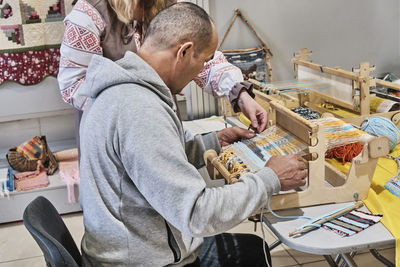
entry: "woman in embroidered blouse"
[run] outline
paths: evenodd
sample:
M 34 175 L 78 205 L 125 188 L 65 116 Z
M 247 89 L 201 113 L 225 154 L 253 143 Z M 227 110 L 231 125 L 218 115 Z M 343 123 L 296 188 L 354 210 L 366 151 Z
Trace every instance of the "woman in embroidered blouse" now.
M 64 20 L 66 28 L 60 51 L 61 55 L 58 80 L 63 100 L 79 110 L 83 110 L 86 102 L 86 97 L 79 94 L 80 85 L 85 81 L 86 70 L 93 55 L 101 55 L 114 61 L 122 58 L 127 50 L 136 52 L 142 42 L 146 26 L 156 13 L 175 1 L 171 0 L 78 0 L 72 10 Z M 213 59 L 206 64 L 201 72 L 194 81 L 205 91 L 219 97 L 228 96 L 236 112 L 240 110 L 251 120 L 253 128 L 260 132 L 266 128 L 267 120 L 266 112 L 251 96 L 251 84 L 243 81 L 243 77 L 240 69 L 228 63 L 222 53 L 217 50 Z

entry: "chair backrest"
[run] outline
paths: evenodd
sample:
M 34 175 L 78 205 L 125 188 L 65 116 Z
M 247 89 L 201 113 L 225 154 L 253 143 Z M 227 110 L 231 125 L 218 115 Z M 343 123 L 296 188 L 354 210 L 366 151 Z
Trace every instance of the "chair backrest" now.
M 81 255 L 70 233 L 59 214 L 50 201 L 40 195 L 28 205 L 25 210 L 23 216 L 24 225 L 39 245 L 44 255 L 47 265 L 54 267 L 81 266 Z

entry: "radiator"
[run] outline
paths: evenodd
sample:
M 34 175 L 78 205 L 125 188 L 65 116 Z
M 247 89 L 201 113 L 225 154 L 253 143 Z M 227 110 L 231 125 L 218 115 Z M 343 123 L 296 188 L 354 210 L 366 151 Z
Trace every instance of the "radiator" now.
M 187 120 L 191 120 L 205 118 L 213 115 L 217 115 L 218 111 L 218 103 L 217 99 L 210 94 L 203 92 L 203 90 L 192 81 L 185 87 L 183 91 L 185 95 L 186 99 Z M 201 7 L 207 12 L 209 13 L 209 0 L 191 0 L 187 2 L 195 3 Z

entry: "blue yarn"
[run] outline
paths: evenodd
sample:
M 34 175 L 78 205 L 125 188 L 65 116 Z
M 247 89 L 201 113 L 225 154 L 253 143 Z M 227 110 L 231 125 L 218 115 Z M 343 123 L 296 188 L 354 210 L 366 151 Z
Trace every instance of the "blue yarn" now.
M 361 130 L 366 132 L 371 135 L 379 137 L 380 136 L 384 136 L 388 137 L 389 141 L 390 149 L 391 151 L 397 145 L 399 138 L 399 134 L 400 134 L 399 130 L 394 123 L 390 120 L 386 118 L 382 117 L 371 117 L 363 121 L 360 127 Z

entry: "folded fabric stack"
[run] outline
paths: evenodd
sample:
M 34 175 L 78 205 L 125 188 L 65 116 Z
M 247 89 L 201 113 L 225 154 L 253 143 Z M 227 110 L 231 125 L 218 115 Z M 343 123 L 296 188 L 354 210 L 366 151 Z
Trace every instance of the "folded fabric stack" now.
M 47 175 L 46 170 L 41 161 L 37 161 L 37 169 L 34 171 L 25 172 L 17 173 L 14 176 L 15 189 L 18 191 L 23 191 L 35 189 L 43 187 L 47 187 L 50 183 Z

